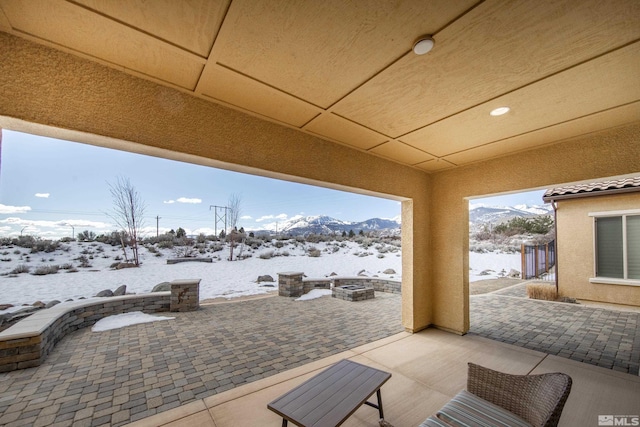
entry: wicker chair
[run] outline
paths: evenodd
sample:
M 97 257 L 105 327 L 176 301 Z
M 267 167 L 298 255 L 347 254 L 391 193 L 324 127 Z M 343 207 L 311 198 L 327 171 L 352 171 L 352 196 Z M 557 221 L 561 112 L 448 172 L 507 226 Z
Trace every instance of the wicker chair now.
M 537 375 L 513 375 L 492 370 L 469 362 L 467 390 L 461 392 L 448 403 L 435 415 L 428 418 L 420 427 L 425 427 L 469 425 L 493 425 L 506 426 L 530 424 L 535 427 L 552 427 L 557 425 L 572 386 L 572 378 L 563 373 L 552 373 Z
M 519 416 L 536 427 L 552 427 L 557 426 L 563 409 L 570 392 L 572 384 L 571 377 L 563 373 L 552 373 L 537 375 L 513 375 L 495 371 L 469 362 L 467 390 L 477 396 L 503 408 Z

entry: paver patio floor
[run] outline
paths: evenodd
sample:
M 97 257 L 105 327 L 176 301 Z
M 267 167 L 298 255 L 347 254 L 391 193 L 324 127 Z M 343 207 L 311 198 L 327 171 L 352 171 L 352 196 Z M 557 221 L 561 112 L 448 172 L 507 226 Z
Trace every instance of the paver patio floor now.
M 203 306 L 195 313 L 161 313 L 176 319 L 137 325 L 96 334 L 88 328 L 77 331 L 64 338 L 40 367 L 0 374 L 0 426 L 117 426 L 209 396 L 403 331 L 401 324 L 401 295 L 377 293 L 375 299 L 353 303 L 329 297 L 299 302 L 289 298 L 273 297 L 234 303 Z
M 195 313 L 162 313 L 176 320 L 136 325 L 95 334 L 89 328 L 77 331 L 65 337 L 40 367 L 0 374 L 0 426 L 118 426 L 168 410 L 401 332 L 401 296 L 376 292 L 376 299 L 353 303 L 328 297 L 300 302 L 288 298 L 272 297 L 233 303 L 204 306 Z M 519 295 L 517 288 L 491 294 L 472 296 L 470 301 L 471 333 L 523 347 L 636 375 L 640 359 L 640 313 L 616 311 L 570 304 L 537 301 L 500 294 Z
M 494 293 L 470 297 L 470 332 L 484 337 L 602 367 L 635 375 L 639 375 L 640 359 L 640 313 L 589 307 L 584 305 L 533 300 L 526 298 L 525 283 Z

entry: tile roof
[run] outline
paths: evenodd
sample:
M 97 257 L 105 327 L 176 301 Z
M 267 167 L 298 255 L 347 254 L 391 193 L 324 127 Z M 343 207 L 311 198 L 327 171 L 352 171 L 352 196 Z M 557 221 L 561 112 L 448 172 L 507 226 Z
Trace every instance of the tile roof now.
M 591 196 L 609 192 L 636 191 L 640 191 L 640 176 L 608 181 L 572 185 L 564 187 L 560 187 L 547 190 L 542 197 L 544 201 L 567 198 Z

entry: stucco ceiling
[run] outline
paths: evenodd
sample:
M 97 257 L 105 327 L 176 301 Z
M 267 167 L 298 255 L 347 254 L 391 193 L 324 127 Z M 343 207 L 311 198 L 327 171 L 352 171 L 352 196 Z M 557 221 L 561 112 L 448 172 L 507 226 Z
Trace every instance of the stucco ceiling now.
M 431 172 L 505 155 L 640 120 L 640 2 L 636 0 L 521 0 L 433 0 L 377 1 L 355 0 L 183 0 L 0 0 L 0 30 L 111 66 L 116 69 L 358 149 Z M 411 51 L 414 41 L 423 34 L 432 34 L 436 45 L 430 53 L 419 57 Z M 512 111 L 500 117 L 489 116 L 491 109 L 508 105 Z

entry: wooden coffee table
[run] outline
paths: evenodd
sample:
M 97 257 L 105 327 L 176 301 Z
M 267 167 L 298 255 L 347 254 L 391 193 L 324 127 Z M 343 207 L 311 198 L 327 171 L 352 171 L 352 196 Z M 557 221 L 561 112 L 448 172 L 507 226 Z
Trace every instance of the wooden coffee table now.
M 345 359 L 328 368 L 267 405 L 269 409 L 283 417 L 282 427 L 287 426 L 289 421 L 298 426 L 332 427 L 339 426 L 363 404 L 376 408 L 379 412 L 380 419 L 384 419 L 380 390 L 381 386 L 391 377 L 390 373 L 382 371 Z M 376 392 L 378 404 L 374 404 L 367 401 Z

